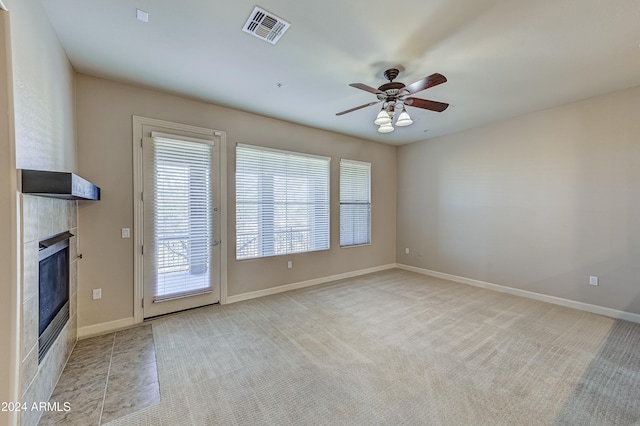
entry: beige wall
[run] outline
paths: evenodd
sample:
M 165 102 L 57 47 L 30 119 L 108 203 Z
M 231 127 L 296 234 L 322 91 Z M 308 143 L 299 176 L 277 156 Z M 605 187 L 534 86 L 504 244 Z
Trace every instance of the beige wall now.
M 184 98 L 78 74 L 76 88 L 78 144 L 78 155 L 81 175 L 102 187 L 102 200 L 96 203 L 80 203 L 79 208 L 79 226 L 82 230 L 79 302 L 79 326 L 83 327 L 133 317 L 133 266 L 134 254 L 133 239 L 120 238 L 120 228 L 134 226 L 133 208 L 132 145 L 132 115 L 140 116 L 217 129 L 227 132 L 228 210 L 228 296 L 396 262 L 395 261 L 395 230 L 396 148 L 288 123 Z M 235 262 L 235 148 L 237 142 L 280 148 L 332 157 L 331 172 L 331 251 Z M 340 157 L 372 162 L 373 242 L 371 246 L 346 249 L 339 249 L 338 170 Z M 102 288 L 102 300 L 91 300 L 91 288 Z M 287 260 L 293 260 L 293 269 L 287 269 Z
M 1 364 L 3 368 L 8 367 L 7 375 L 19 379 L 10 381 L 19 395 L 4 400 L 18 400 L 24 395 L 25 401 L 46 400 L 66 360 L 64 353 L 56 359 L 49 355 L 40 367 L 34 367 L 33 358 L 28 350 L 22 349 L 28 342 L 21 330 L 33 321 L 33 315 L 25 314 L 24 307 L 28 305 L 33 307 L 34 294 L 24 288 L 24 274 L 34 277 L 34 270 L 22 270 L 22 266 L 27 264 L 23 256 L 26 241 L 22 232 L 25 217 L 16 186 L 17 168 L 76 171 L 74 111 L 74 74 L 69 62 L 38 0 L 7 0 L 5 4 L 9 10 L 11 78 L 5 87 L 4 69 L 0 92 L 9 87 L 12 93 L 1 93 L 3 106 L 7 101 L 14 114 L 7 127 L 2 126 L 2 132 L 10 131 L 8 147 L 4 132 L 0 140 L 2 156 L 7 152 L 10 158 L 3 158 L 0 194 L 10 197 L 10 203 L 6 204 L 3 197 L 0 218 L 3 227 L 8 226 L 9 243 L 2 246 L 12 252 L 8 257 L 0 256 L 3 262 L 12 262 L 6 270 L 3 263 L 1 270 L 12 272 L 3 276 L 2 280 L 9 279 L 11 297 L 3 300 L 11 305 L 9 311 L 19 316 L 18 324 L 2 321 L 3 334 L 8 331 L 10 338 L 1 340 L 9 343 L 7 349 L 15 354 L 16 360 Z M 68 349 L 76 341 L 75 323 L 62 343 Z M 22 424 L 35 424 L 40 413 L 30 412 L 22 415 Z M 50 208 L 45 214 L 49 221 L 63 220 Z M 39 378 L 48 377 L 47 386 Z M 14 269 L 22 272 L 12 277 Z M 6 46 L 3 35 L 2 47 Z M 25 373 L 30 379 L 25 381 Z M 22 368 L 18 365 L 22 360 Z M 3 388 L 6 382 L 2 380 Z
M 640 314 L 640 219 L 640 87 L 524 116 L 493 125 L 402 147 L 398 150 L 398 214 L 397 257 L 398 263 L 634 313 Z M 588 286 L 589 275 L 600 276 L 600 286 Z M 404 253 L 405 247 L 410 248 L 410 255 Z
M 19 397 L 19 383 L 20 357 L 19 344 L 20 290 L 18 276 L 18 246 L 16 200 L 15 149 L 13 129 L 12 74 L 11 70 L 9 16 L 7 12 L 0 10 L 0 242 L 0 272 L 0 290 L 4 296 L 0 298 L 0 366 L 0 401 L 16 401 Z M 18 414 L 0 410 L 0 425 L 15 423 Z
M 8 5 L 11 15 L 13 65 L 15 106 L 16 160 L 18 168 L 60 171 L 76 171 L 75 129 L 74 124 L 74 73 L 65 53 L 59 42 L 39 1 L 35 0 L 8 0 Z

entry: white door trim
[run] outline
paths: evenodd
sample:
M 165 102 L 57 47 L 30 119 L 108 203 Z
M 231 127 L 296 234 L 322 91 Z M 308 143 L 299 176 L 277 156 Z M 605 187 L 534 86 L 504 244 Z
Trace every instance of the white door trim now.
M 134 227 L 133 233 L 134 245 L 134 323 L 142 323 L 144 319 L 143 304 L 142 306 L 144 292 L 142 242 L 143 244 L 143 203 L 142 199 L 143 177 L 143 158 L 142 153 L 143 125 L 166 127 L 189 132 L 210 134 L 216 136 L 220 139 L 219 165 L 220 199 L 220 295 L 220 303 L 225 305 L 227 297 L 227 182 L 226 151 L 226 132 L 167 121 L 132 115 L 133 135 L 132 139 L 133 161 Z

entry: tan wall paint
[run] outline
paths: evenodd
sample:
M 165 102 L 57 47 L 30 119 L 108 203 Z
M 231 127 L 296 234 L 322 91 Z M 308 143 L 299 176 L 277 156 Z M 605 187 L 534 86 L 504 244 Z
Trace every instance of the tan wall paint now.
M 238 111 L 184 98 L 79 74 L 77 78 L 77 121 L 80 174 L 101 186 L 103 198 L 99 203 L 82 203 L 79 207 L 79 226 L 82 230 L 80 249 L 84 257 L 80 267 L 79 328 L 133 316 L 133 239 L 120 239 L 120 228 L 134 226 L 132 184 L 132 115 L 140 116 L 211 128 L 227 132 L 228 207 L 228 296 L 234 295 L 395 262 L 395 230 L 396 148 Z M 332 157 L 331 174 L 332 211 L 331 216 L 331 251 L 235 262 L 235 144 L 239 142 L 274 147 Z M 372 162 L 373 242 L 371 246 L 339 250 L 338 181 L 339 161 L 341 157 Z M 91 301 L 91 288 L 102 288 L 102 300 Z M 287 260 L 293 260 L 293 269 L 287 269 Z
M 0 401 L 17 401 L 19 396 L 20 346 L 20 336 L 19 332 L 21 297 L 18 274 L 19 248 L 17 230 L 15 153 L 15 144 L 13 126 L 13 109 L 10 34 L 9 27 L 9 13 L 0 9 L 0 242 L 0 271 L 3 271 L 0 278 L 0 290 L 4 296 L 0 298 L 0 369 Z M 17 412 L 0 411 L 0 424 L 14 424 L 17 420 Z
M 23 282 L 22 275 L 15 271 L 20 270 L 23 263 L 22 240 L 19 230 L 22 226 L 22 212 L 17 212 L 17 168 L 25 168 L 76 171 L 74 109 L 74 73 L 39 1 L 35 0 L 6 0 L 11 23 L 9 59 L 11 63 L 11 75 L 8 87 L 13 88 L 11 103 L 13 114 L 6 116 L 12 120 L 8 127 L 2 126 L 3 131 L 11 128 L 14 138 L 14 145 L 9 147 L 10 159 L 2 165 L 3 176 L 0 180 L 0 193 L 9 188 L 11 199 L 9 205 L 2 201 L 3 210 L 0 214 L 0 224 L 11 227 L 6 231 L 10 234 L 12 243 L 3 245 L 11 254 L 0 258 L 11 263 L 11 267 L 3 270 L 11 272 L 3 277 L 11 280 L 12 290 L 10 299 L 3 299 L 11 305 L 11 314 L 20 313 Z M 11 339 L 2 341 L 10 342 L 8 350 L 17 352 L 17 362 L 23 358 L 20 330 L 21 326 L 12 322 L 6 323 L 2 320 L 2 327 L 10 326 Z M 9 386 L 23 392 L 27 384 L 21 382 L 20 367 L 12 361 L 0 365 L 8 367 L 8 374 L 19 379 L 9 381 Z M 1 100 L 4 104 L 6 97 L 4 93 Z M 1 140 L 2 150 L 6 141 Z M 17 349 L 13 342 L 17 338 Z M 16 396 L 6 400 L 17 400 Z M 9 213 L 13 217 L 5 217 Z
M 398 222 L 397 257 L 398 263 L 634 313 L 640 312 L 640 165 L 640 87 L 524 116 L 493 125 L 402 147 L 398 150 Z M 600 276 L 600 286 L 588 286 L 589 275 Z M 408 256 L 403 252 L 406 246 L 412 251 Z
M 9 0 L 8 5 L 11 12 L 12 26 L 12 49 L 15 97 L 16 137 L 16 162 L 18 168 L 63 171 L 76 171 L 76 158 L 74 112 L 74 72 L 40 2 L 36 0 Z

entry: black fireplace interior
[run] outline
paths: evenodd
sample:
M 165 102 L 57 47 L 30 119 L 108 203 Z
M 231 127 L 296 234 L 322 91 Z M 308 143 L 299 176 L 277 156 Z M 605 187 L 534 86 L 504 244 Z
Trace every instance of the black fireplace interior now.
M 39 360 L 42 360 L 69 318 L 69 239 L 72 234 L 66 232 L 40 242 L 39 263 Z

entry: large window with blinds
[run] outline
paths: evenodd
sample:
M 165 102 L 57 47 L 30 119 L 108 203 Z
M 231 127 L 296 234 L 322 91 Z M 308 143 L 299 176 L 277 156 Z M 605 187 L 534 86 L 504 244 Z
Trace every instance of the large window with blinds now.
M 371 164 L 357 161 L 342 159 L 340 163 L 340 247 L 346 247 L 371 244 L 371 207 L 370 186 Z
M 236 256 L 238 260 L 330 249 L 330 199 L 329 192 L 330 158 L 242 144 L 236 146 Z

